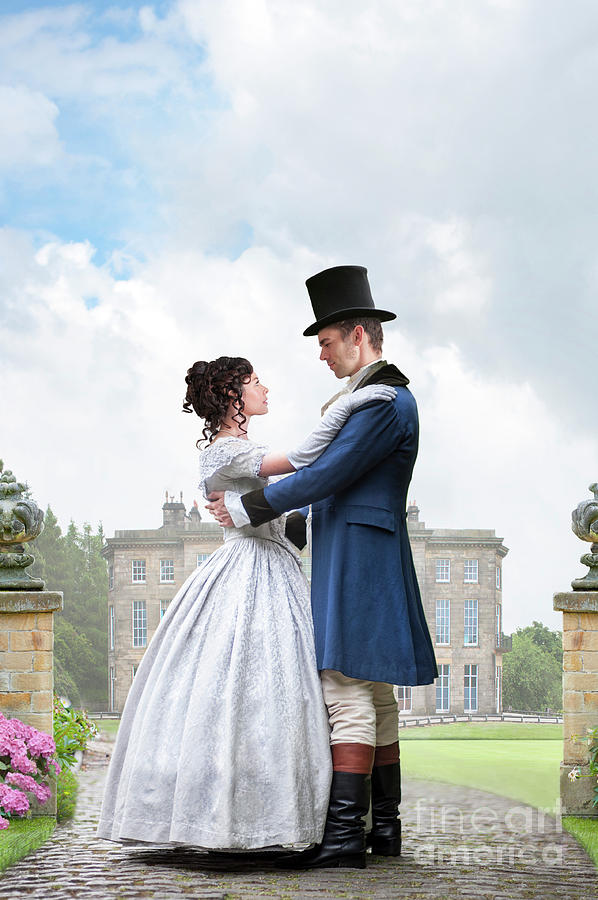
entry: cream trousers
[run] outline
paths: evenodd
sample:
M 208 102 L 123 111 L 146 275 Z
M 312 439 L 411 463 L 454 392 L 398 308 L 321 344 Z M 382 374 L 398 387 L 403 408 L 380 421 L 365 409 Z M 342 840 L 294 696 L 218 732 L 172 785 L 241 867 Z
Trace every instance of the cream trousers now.
M 346 743 L 366 744 L 373 747 L 390 745 L 398 740 L 398 706 L 391 684 L 362 680 L 348 677 L 337 671 L 324 669 L 321 673 L 321 680 L 324 700 L 328 710 L 331 730 L 331 744 Z

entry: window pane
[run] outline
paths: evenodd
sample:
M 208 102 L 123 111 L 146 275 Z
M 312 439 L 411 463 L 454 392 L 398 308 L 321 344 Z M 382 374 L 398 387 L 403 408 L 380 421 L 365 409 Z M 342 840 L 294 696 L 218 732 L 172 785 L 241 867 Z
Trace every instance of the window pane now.
M 170 600 L 161 600 L 160 603 L 160 619 L 163 617 L 170 604 Z
M 397 686 L 397 691 L 398 711 L 411 712 L 412 708 L 412 690 L 411 686 Z
M 209 553 L 197 553 L 197 566 L 200 566 L 211 554 Z
M 133 647 L 145 647 L 147 643 L 147 626 L 146 605 L 145 601 L 133 601 Z
M 160 582 L 165 583 L 174 582 L 174 562 L 171 558 L 166 560 L 160 560 Z
M 501 569 L 498 565 L 496 568 L 496 588 L 501 591 Z
M 146 578 L 146 567 L 145 560 L 132 560 L 132 582 L 145 582 Z
M 477 689 L 478 665 L 464 665 L 464 711 L 468 712 L 477 711 Z
M 450 673 L 450 664 L 442 664 L 438 666 L 439 675 L 436 681 L 436 712 L 448 712 L 450 708 L 450 689 L 449 685 Z
M 115 622 L 114 607 L 110 605 L 109 612 L 109 646 L 111 650 L 114 650 L 115 632 Z
M 478 603 L 477 599 L 469 599 L 464 601 L 464 645 L 477 645 L 478 641 Z
M 450 559 L 436 559 L 436 582 L 450 582 Z
M 443 644 L 445 645 L 450 643 L 450 600 L 447 598 L 441 598 L 436 600 L 436 644 Z
M 464 583 L 478 583 L 478 562 L 477 558 L 472 560 L 465 560 L 464 569 Z

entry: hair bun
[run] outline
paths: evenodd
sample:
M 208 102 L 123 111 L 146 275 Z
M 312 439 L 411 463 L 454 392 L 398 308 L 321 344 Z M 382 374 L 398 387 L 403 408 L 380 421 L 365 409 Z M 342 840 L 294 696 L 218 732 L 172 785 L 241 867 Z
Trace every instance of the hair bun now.
M 232 399 L 238 403 L 238 411 L 241 427 L 246 420 L 242 413 L 243 405 L 242 395 L 244 384 L 253 370 L 250 362 L 244 358 L 220 357 L 212 362 L 196 361 L 188 370 L 185 380 L 188 387 L 182 410 L 188 413 L 194 412 L 206 421 L 206 427 L 203 431 L 204 439 L 211 439 L 217 432 L 228 410 Z

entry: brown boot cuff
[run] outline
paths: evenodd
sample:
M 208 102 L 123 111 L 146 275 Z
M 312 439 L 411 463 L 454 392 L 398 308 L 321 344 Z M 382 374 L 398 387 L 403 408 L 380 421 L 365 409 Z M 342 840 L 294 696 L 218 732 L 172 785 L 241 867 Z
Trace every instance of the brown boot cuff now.
M 374 755 L 374 747 L 368 745 L 356 743 L 338 743 L 331 745 L 333 765 L 333 770 L 337 772 L 353 773 L 358 774 L 371 774 Z
M 385 766 L 399 762 L 400 757 L 398 740 L 392 744 L 381 746 L 375 746 L 374 766 Z

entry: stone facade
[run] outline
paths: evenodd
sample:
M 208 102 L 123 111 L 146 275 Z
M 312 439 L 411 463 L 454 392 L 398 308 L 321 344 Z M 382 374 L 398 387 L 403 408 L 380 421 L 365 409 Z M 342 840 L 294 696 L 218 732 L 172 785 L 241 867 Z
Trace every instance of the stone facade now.
M 419 521 L 418 507 L 410 506 L 408 513 L 409 533 L 426 615 L 433 641 L 437 635 L 437 600 L 445 621 L 435 645 L 438 662 L 444 666 L 442 688 L 437 691 L 437 685 L 400 690 L 401 705 L 412 714 L 434 714 L 437 710 L 437 693 L 448 713 L 478 712 L 491 713 L 501 710 L 502 653 L 509 645 L 502 632 L 502 560 L 508 551 L 492 530 L 431 530 Z M 168 498 L 163 507 L 163 525 L 157 529 L 117 531 L 106 543 L 103 554 L 109 564 L 109 686 L 110 708 L 118 711 L 122 709 L 136 669 L 167 605 L 201 559 L 217 548 L 223 541 L 223 530 L 213 522 L 203 522 L 195 505 L 187 514 L 184 504 Z M 448 561 L 449 566 L 442 569 L 444 581 L 436 581 L 437 560 Z M 310 576 L 310 559 L 304 550 L 303 560 L 305 575 Z M 468 629 L 464 623 L 465 601 L 470 601 L 468 608 Z M 464 581 L 466 559 L 468 580 Z
M 417 714 L 497 713 L 502 711 L 502 654 L 511 647 L 511 641 L 502 632 L 502 562 L 508 551 L 493 529 L 429 529 L 419 518 L 419 509 L 413 504 L 408 508 L 407 521 L 412 551 L 426 617 L 434 646 L 441 678 L 433 685 L 415 687 L 410 691 L 399 690 L 405 710 Z
M 121 711 L 137 667 L 165 609 L 176 593 L 201 560 L 215 550 L 223 542 L 223 529 L 213 522 L 202 522 L 198 508 L 195 504 L 187 515 L 183 501 L 176 502 L 168 497 L 163 506 L 163 525 L 157 529 L 116 531 L 113 538 L 108 539 L 102 553 L 108 564 L 109 574 L 108 619 L 109 649 L 108 655 L 109 675 L 109 709 Z
M 595 779 L 589 777 L 587 744 L 574 739 L 575 735 L 584 738 L 588 729 L 598 728 L 598 591 L 577 591 L 554 594 L 553 609 L 563 611 L 563 718 L 564 722 L 563 735 L 564 743 L 561 767 L 561 802 L 563 815 L 588 816 L 598 816 L 598 810 L 592 805 Z M 573 781 L 569 779 L 570 772 L 579 767 L 583 777 Z

